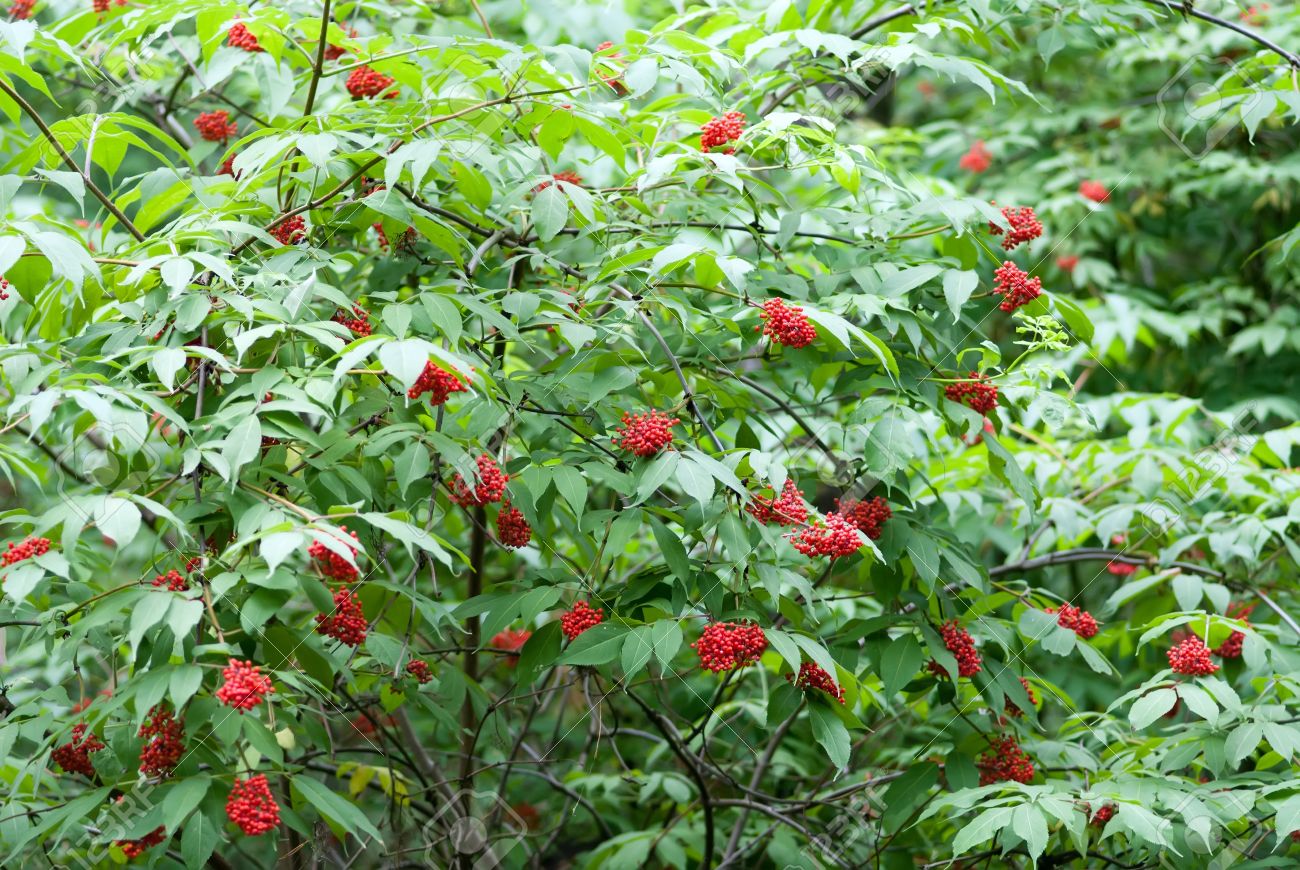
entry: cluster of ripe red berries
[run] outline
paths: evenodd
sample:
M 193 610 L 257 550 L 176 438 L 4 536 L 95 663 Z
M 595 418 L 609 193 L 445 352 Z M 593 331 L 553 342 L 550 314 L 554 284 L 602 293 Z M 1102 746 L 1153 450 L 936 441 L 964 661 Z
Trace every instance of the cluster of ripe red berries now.
M 6 292 L 10 285 L 8 281 L 0 274 L 0 301 L 4 301 L 9 298 L 9 294 Z
M 420 659 L 412 659 L 407 664 L 405 668 L 406 672 L 415 677 L 420 684 L 428 684 L 432 679 L 432 674 L 427 662 Z
M 765 633 L 758 625 L 750 623 L 715 623 L 708 625 L 697 640 L 691 644 L 698 654 L 702 668 L 714 672 L 721 672 L 739 669 L 757 662 L 768 645 Z
M 205 141 L 224 142 L 229 138 L 237 135 L 237 124 L 229 119 L 229 113 L 223 109 L 218 111 L 201 113 L 195 118 L 193 125 Z
M 959 677 L 970 677 L 982 671 L 982 661 L 977 651 L 972 636 L 953 619 L 941 626 L 940 633 L 945 646 L 953 655 L 957 663 Z M 949 677 L 948 672 L 936 660 L 931 660 L 928 666 L 929 670 L 936 676 Z
M 246 779 L 236 779 L 227 800 L 226 811 L 228 818 L 248 836 L 258 836 L 274 829 L 280 824 L 280 809 L 273 796 L 265 775 L 259 774 Z
M 1059 268 L 1068 273 L 1072 273 L 1078 264 L 1080 259 L 1078 255 L 1062 255 L 1057 258 L 1056 264 Z
M 509 478 L 492 458 L 485 454 L 477 457 L 478 483 L 471 491 L 460 474 L 455 475 L 449 485 L 451 492 L 449 497 L 452 502 L 463 507 L 477 507 L 502 500 Z
M 534 193 L 544 190 L 552 186 L 553 181 L 563 181 L 578 186 L 582 186 L 583 180 L 581 176 L 574 172 L 570 171 L 563 171 L 552 174 L 551 180 L 544 180 L 533 188 Z
M 791 478 L 787 478 L 779 497 L 773 498 L 757 495 L 753 496 L 750 502 L 745 509 L 760 522 L 766 525 L 774 523 L 783 526 L 797 525 L 807 521 L 808 510 L 804 502 L 802 493 Z
M 171 569 L 164 574 L 157 575 L 152 582 L 153 587 L 165 587 L 170 591 L 179 592 L 189 590 L 189 582 L 187 578 L 175 569 Z
M 1086 180 L 1080 183 L 1078 191 L 1080 195 L 1088 199 L 1097 203 L 1105 203 L 1109 198 L 1109 193 L 1104 185 L 1094 180 Z
M 859 550 L 863 545 L 856 526 L 846 518 L 835 513 L 826 516 L 824 523 L 816 521 L 789 535 L 792 546 L 798 551 L 809 558 L 827 556 L 833 559 L 851 555 Z
M 518 653 L 532 635 L 531 631 L 526 630 L 506 629 L 493 636 L 489 644 L 491 648 L 513 653 Z M 511 664 L 516 664 L 518 660 L 517 654 L 508 657 Z M 562 629 L 563 627 L 563 617 L 562 615 Z
M 721 116 L 715 117 L 702 126 L 700 150 L 706 153 L 739 139 L 745 129 L 745 114 L 740 112 L 732 111 Z M 726 154 L 734 154 L 735 148 L 730 146 L 722 151 Z
M 843 517 L 871 540 L 877 540 L 883 535 L 883 526 L 892 516 L 892 511 L 885 499 L 878 496 L 867 500 L 836 500 L 837 513 Z
M 374 97 L 382 93 L 394 83 L 394 78 L 382 74 L 368 66 L 361 66 L 354 69 L 349 75 L 345 83 L 346 88 L 354 100 Z M 398 91 L 394 89 L 384 95 L 383 99 L 393 99 L 397 97 Z
M 645 457 L 658 453 L 672 442 L 673 438 L 671 427 L 680 424 L 680 420 L 658 411 L 652 411 L 648 413 L 634 415 L 624 414 L 621 421 L 621 428 L 616 432 L 615 441 L 620 447 L 631 452 L 636 456 Z
M 1211 661 L 1209 649 L 1199 637 L 1191 634 L 1168 651 L 1167 655 L 1170 666 L 1175 673 L 1197 676 L 1214 674 L 1221 666 Z
M 110 9 L 110 0 L 92 0 L 92 10 L 98 14 L 102 14 Z M 114 0 L 118 6 L 126 6 L 127 0 Z
M 1051 607 L 1045 608 L 1045 612 L 1051 614 L 1055 613 L 1059 625 L 1073 631 L 1081 638 L 1090 639 L 1098 633 L 1098 621 L 1088 612 L 1065 603 L 1058 608 Z
M 1003 248 L 1010 251 L 1022 243 L 1026 243 L 1041 236 L 1044 228 L 1037 218 L 1033 208 L 1027 207 L 1018 208 L 1012 207 L 1003 207 L 1000 212 L 1011 229 L 1005 230 L 993 221 L 989 223 L 990 232 L 995 235 L 1005 235 L 1002 244 Z
M 1092 816 L 1089 822 L 1091 826 L 1101 828 L 1110 820 L 1114 817 L 1116 810 L 1114 805 L 1106 804 L 1099 808 Z
M 335 608 L 331 614 L 317 614 L 314 618 L 317 625 L 316 633 L 333 638 L 348 646 L 357 647 L 366 639 L 368 627 L 359 596 L 344 587 L 335 592 L 333 598 Z
M 561 615 L 561 630 L 571 642 L 584 632 L 604 620 L 604 613 L 603 608 L 592 609 L 586 600 L 581 600 L 574 603 L 573 607 Z
M 1138 566 L 1130 563 L 1117 561 L 1112 561 L 1107 563 L 1106 568 L 1107 572 L 1115 576 L 1130 576 L 1136 573 Z
M 233 165 L 237 155 L 232 154 L 221 163 L 217 176 L 226 175 L 230 176 L 236 180 L 238 180 L 241 174 L 235 171 Z
M 818 333 L 800 306 L 787 306 L 783 299 L 773 298 L 764 303 L 760 317 L 764 322 L 758 328 L 775 343 L 798 349 L 806 346 L 816 339 Z
M 1008 696 L 1004 703 L 1004 715 L 1011 718 L 1020 718 L 1025 714 Z M 1037 706 L 1037 698 L 1033 689 L 1024 677 L 1019 677 L 1018 679 L 1028 695 L 1028 699 L 1031 705 Z
M 407 391 L 408 399 L 415 400 L 425 393 L 430 393 L 429 403 L 432 407 L 444 404 L 452 393 L 467 392 L 467 387 L 452 373 L 448 372 L 428 360 L 424 368 L 414 384 Z
M 140 839 L 115 841 L 128 860 L 138 857 L 150 848 L 162 843 L 166 837 L 165 826 L 159 826 Z
M 14 0 L 9 9 L 10 19 L 16 21 L 29 19 L 36 0 Z
M 979 413 L 986 415 L 998 407 L 998 389 L 995 385 L 987 383 L 987 376 L 971 370 L 969 380 L 945 385 L 945 395 L 947 399 L 964 405 Z
M 978 140 L 971 145 L 967 153 L 960 158 L 958 164 L 961 169 L 977 174 L 982 173 L 988 169 L 991 164 L 991 154 L 985 146 L 983 140 Z
M 150 709 L 146 720 L 139 729 L 138 736 L 148 739 L 140 754 L 139 771 L 147 777 L 169 777 L 184 754 L 184 743 L 185 733 L 183 725 L 166 704 L 159 704 Z
M 308 546 L 308 554 L 316 562 L 316 566 L 322 575 L 344 582 L 354 582 L 358 575 L 358 569 L 343 557 L 328 548 L 318 540 Z M 353 531 L 348 533 L 353 540 L 357 540 L 357 533 Z M 355 558 L 357 548 L 349 545 L 352 554 Z M 348 531 L 346 526 L 340 526 L 341 531 Z
M 991 739 L 989 748 L 978 758 L 977 767 L 980 772 L 979 784 L 983 786 L 1005 781 L 1012 781 L 1024 784 L 1029 783 L 1033 778 L 1035 770 L 1032 762 L 1013 736 L 1004 735 Z
M 73 728 L 70 742 L 56 748 L 51 755 L 52 760 L 64 771 L 70 773 L 80 773 L 92 779 L 95 775 L 95 770 L 90 761 L 89 754 L 105 748 L 105 744 L 93 733 L 88 733 L 88 726 L 84 723 L 78 723 Z
M 506 499 L 496 517 L 496 525 L 499 539 L 504 546 L 515 549 L 527 546 L 531 539 L 532 529 L 519 509 L 511 505 L 510 501 Z
M 822 691 L 834 698 L 840 703 L 844 705 L 844 689 L 836 684 L 833 678 L 824 669 L 814 662 L 804 661 L 801 665 L 797 678 L 792 674 L 787 674 L 786 678 L 791 681 L 795 688 L 806 691 L 810 689 L 814 689 Z
M 304 218 L 300 215 L 296 215 L 268 229 L 268 233 L 283 245 L 295 245 L 306 236 L 306 224 Z
M 29 537 L 16 544 L 12 542 L 8 543 L 6 551 L 0 555 L 0 565 L 9 566 L 24 560 L 47 553 L 50 548 L 50 539 L 42 537 Z
M 339 308 L 331 319 L 334 322 L 342 325 L 358 337 L 365 337 L 372 334 L 372 328 L 369 322 L 369 312 L 360 305 L 352 304 L 350 313 Z
M 1229 638 L 1211 652 L 1218 657 L 1228 659 L 1241 657 L 1245 637 L 1245 633 L 1241 631 L 1233 631 Z M 1226 615 L 1231 618 L 1237 619 L 1249 625 L 1247 618 L 1255 608 L 1255 604 L 1243 604 L 1229 607 Z
M 1036 277 L 1030 278 L 1027 273 L 1010 261 L 1006 261 L 994 272 L 995 282 L 992 293 L 1003 297 L 999 307 L 1004 312 L 1010 312 L 1041 296 L 1042 292 L 1041 279 Z
M 332 61 L 336 60 L 349 51 L 347 48 L 331 44 L 327 44 L 323 54 L 324 59 L 328 61 Z M 358 34 L 356 28 L 349 28 L 348 35 L 349 38 L 355 38 Z
M 622 75 L 617 64 L 601 64 L 598 68 L 601 80 L 619 97 L 628 96 L 629 91 L 622 79 Z M 596 49 L 597 54 L 609 51 L 613 46 L 612 41 L 606 41 L 599 44 Z M 603 56 L 612 61 L 623 56 L 618 52 L 612 52 Z
M 242 22 L 236 22 L 228 31 L 227 45 L 236 48 L 252 53 L 264 52 L 257 39 Z
M 223 671 L 223 684 L 214 695 L 220 703 L 238 710 L 241 714 L 256 707 L 264 700 L 265 696 L 275 691 L 270 677 L 262 675 L 258 666 L 249 661 L 231 659 L 228 665 Z

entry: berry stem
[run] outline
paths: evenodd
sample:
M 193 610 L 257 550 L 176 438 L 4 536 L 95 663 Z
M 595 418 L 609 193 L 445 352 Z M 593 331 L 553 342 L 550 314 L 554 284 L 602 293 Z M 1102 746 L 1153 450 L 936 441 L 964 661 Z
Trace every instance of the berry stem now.
M 324 0 L 316 56 L 312 64 L 312 73 L 305 102 L 303 117 L 310 116 L 313 110 L 318 86 L 323 70 L 328 41 L 327 37 L 328 29 L 331 19 L 331 0 Z

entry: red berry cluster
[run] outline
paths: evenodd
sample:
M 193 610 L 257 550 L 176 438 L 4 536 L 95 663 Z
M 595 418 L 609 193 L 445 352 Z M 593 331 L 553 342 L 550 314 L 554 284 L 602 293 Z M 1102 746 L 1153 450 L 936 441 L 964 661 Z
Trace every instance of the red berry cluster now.
M 764 631 L 758 625 L 750 623 L 737 624 L 732 622 L 720 623 L 714 622 L 706 627 L 698 640 L 691 644 L 698 654 L 702 668 L 714 672 L 730 671 L 745 667 L 758 661 L 768 644 Z
M 788 536 L 795 549 L 809 558 L 828 556 L 832 559 L 851 555 L 859 550 L 863 544 L 856 527 L 849 520 L 838 514 L 833 513 L 826 516 L 824 523 L 815 522 Z
M 92 9 L 98 14 L 102 14 L 110 9 L 110 0 L 92 0 Z M 128 0 L 115 0 L 117 6 L 125 6 Z
M 980 772 L 979 784 L 983 786 L 1005 781 L 1011 781 L 1028 784 L 1034 776 L 1034 766 L 1032 762 L 1013 736 L 1006 735 L 991 739 L 989 749 L 982 754 L 976 764 Z
M 747 512 L 764 524 L 776 523 L 782 526 L 798 525 L 806 521 L 808 516 L 808 510 L 804 502 L 802 493 L 792 479 L 787 478 L 780 496 L 776 498 L 755 495 L 746 507 Z
M 798 349 L 805 347 L 817 338 L 817 332 L 800 306 L 787 306 L 783 299 L 773 298 L 764 303 L 760 316 L 764 323 L 757 327 L 775 343 Z
M 1241 631 L 1233 631 L 1229 638 L 1212 651 L 1214 655 L 1225 659 L 1241 657 L 1245 634 Z M 1247 625 L 1249 625 L 1248 617 L 1256 606 L 1255 604 L 1244 604 L 1228 608 L 1227 616 L 1240 620 Z
M 1058 624 L 1073 631 L 1081 638 L 1090 639 L 1098 633 L 1098 622 L 1090 613 L 1066 603 L 1061 605 L 1059 609 L 1051 607 L 1045 608 L 1045 612 L 1050 614 L 1056 613 Z
M 604 613 L 603 608 L 592 609 L 584 599 L 574 603 L 573 608 L 561 615 L 561 630 L 571 642 L 587 630 L 600 623 L 604 620 Z
M 1106 568 L 1107 572 L 1115 576 L 1130 576 L 1136 573 L 1138 566 L 1130 563 L 1117 561 L 1112 561 L 1107 563 Z
M 1105 203 L 1109 198 L 1109 193 L 1104 185 L 1094 180 L 1084 180 L 1079 187 L 1079 194 L 1084 197 L 1097 203 Z
M 1210 651 L 1199 637 L 1191 635 L 1170 649 L 1167 654 L 1170 666 L 1176 673 L 1188 675 L 1209 675 L 1218 671 L 1221 666 L 1210 661 Z
M 42 537 L 29 537 L 16 544 L 10 541 L 5 552 L 0 555 L 0 565 L 9 566 L 24 560 L 47 553 L 50 548 L 50 539 Z
M 1038 298 L 1042 293 L 1041 279 L 1036 277 L 1032 278 L 1012 262 L 1007 261 L 995 271 L 995 283 L 992 293 L 1003 297 L 999 307 L 1003 312 L 1010 312 Z
M 1099 808 L 1092 816 L 1089 822 L 1090 825 L 1098 828 L 1103 827 L 1110 820 L 1114 817 L 1116 810 L 1114 805 L 1106 804 Z
M 355 581 L 359 573 L 357 568 L 342 557 L 316 540 L 308 548 L 308 554 L 316 562 L 316 566 L 322 575 L 345 582 L 351 582 Z M 354 558 L 358 548 L 349 545 L 351 552 Z M 353 531 L 348 533 L 353 540 L 357 540 L 357 533 Z M 341 531 L 347 531 L 347 526 L 340 526 Z
M 1004 715 L 1013 718 L 1022 718 L 1023 712 L 1010 698 L 1006 698 L 1004 704 Z M 1027 693 L 1030 704 L 1036 706 L 1037 704 L 1037 698 L 1033 689 L 1024 677 L 1018 677 L 1019 680 Z
M 1003 217 L 1010 227 L 1003 240 L 1002 245 L 1008 252 L 1022 243 L 1026 243 L 1041 236 L 1043 232 L 1043 227 L 1036 216 L 1033 208 L 1027 207 L 1019 208 L 1005 207 L 1000 210 Z M 995 223 L 989 222 L 990 232 L 996 235 L 1003 235 L 1004 229 Z
M 189 582 L 187 578 L 175 569 L 171 569 L 164 574 L 156 576 L 152 582 L 153 587 L 161 587 L 165 586 L 169 591 L 179 592 L 184 591 L 189 589 Z
M 9 294 L 6 292 L 10 285 L 8 281 L 0 274 L 0 301 L 4 301 L 9 298 Z
M 797 679 L 793 674 L 787 674 L 786 679 L 792 681 L 795 688 L 806 691 L 810 689 L 820 690 L 835 698 L 839 703 L 844 704 L 844 689 L 836 684 L 833 678 L 824 669 L 814 662 L 805 661 L 801 665 Z
M 331 44 L 327 44 L 323 56 L 325 60 L 330 61 L 336 60 L 343 55 L 348 52 L 347 48 Z M 349 28 L 348 37 L 353 38 L 357 37 L 357 32 L 355 28 Z
M 430 393 L 429 404 L 435 406 L 444 404 L 452 393 L 467 392 L 467 387 L 452 373 L 448 372 L 428 361 L 414 384 L 407 392 L 408 399 L 416 400 L 424 393 Z
M 359 596 L 344 587 L 336 591 L 333 596 L 334 610 L 328 614 L 317 614 L 314 618 L 317 625 L 317 633 L 335 639 L 348 646 L 357 647 L 366 639 L 368 628 L 368 622 L 364 614 Z
M 208 141 L 224 142 L 229 138 L 237 135 L 237 124 L 229 119 L 229 113 L 223 109 L 218 111 L 201 113 L 195 118 L 193 125 L 200 134 L 201 138 Z
M 574 172 L 570 171 L 563 171 L 552 174 L 551 178 L 556 181 L 563 181 L 578 186 L 582 186 L 583 180 L 581 176 Z M 544 180 L 532 189 L 534 193 L 539 192 L 552 186 L 553 180 Z
M 496 518 L 496 525 L 499 539 L 504 546 L 516 549 L 527 546 L 531 539 L 532 530 L 520 510 L 506 500 Z
M 351 308 L 351 313 L 338 308 L 331 320 L 344 326 L 352 332 L 355 336 L 364 337 L 372 334 L 372 328 L 369 322 L 369 312 L 359 305 L 354 304 Z
M 29 18 L 36 0 L 14 0 L 9 10 L 11 20 L 25 20 Z
M 394 78 L 382 74 L 368 66 L 363 65 L 354 69 L 349 75 L 345 83 L 345 87 L 355 100 L 374 97 L 382 93 L 394 83 Z M 384 99 L 394 99 L 399 92 L 395 89 L 384 95 Z
M 236 172 L 233 166 L 234 161 L 237 155 L 232 154 L 221 163 L 217 175 L 227 175 L 237 180 L 241 173 Z
M 164 703 L 152 707 L 137 736 L 150 739 L 141 750 L 139 771 L 147 777 L 169 777 L 184 754 L 184 742 L 185 734 L 183 724 Z
M 883 524 L 892 517 L 892 511 L 885 499 L 878 496 L 867 500 L 836 500 L 837 513 L 843 517 L 872 540 L 877 540 L 883 535 Z
M 983 140 L 977 140 L 959 160 L 958 164 L 961 169 L 977 174 L 982 173 L 988 169 L 991 164 L 991 154 L 985 146 Z
M 138 857 L 150 848 L 162 843 L 166 837 L 166 830 L 164 826 L 159 826 L 144 837 L 139 839 L 114 841 L 119 846 L 128 860 Z
M 1056 264 L 1059 268 L 1068 273 L 1072 273 L 1078 264 L 1080 259 L 1078 255 L 1062 255 L 1057 258 Z
M 283 245 L 295 245 L 304 238 L 306 233 L 306 224 L 304 218 L 300 215 L 296 215 L 267 230 L 269 234 Z
M 223 671 L 223 684 L 214 695 L 220 703 L 238 710 L 241 714 L 258 706 L 267 694 L 274 693 L 271 677 L 262 675 L 258 666 L 249 661 L 231 659 L 228 665 Z
M 93 733 L 88 733 L 88 726 L 84 723 L 78 723 L 73 728 L 70 742 L 56 748 L 51 755 L 52 760 L 64 771 L 70 773 L 80 773 L 92 779 L 95 775 L 95 770 L 90 761 L 89 755 L 105 748 L 105 744 Z
M 531 631 L 526 630 L 506 629 L 493 636 L 489 644 L 491 648 L 514 653 L 518 653 L 532 635 Z M 518 655 L 508 657 L 512 665 L 517 663 Z M 564 624 L 565 614 L 562 618 L 562 629 Z
M 280 822 L 279 807 L 273 797 L 265 775 L 258 774 L 247 779 L 236 779 L 226 802 L 226 812 L 229 819 L 234 823 L 248 836 L 258 836 L 276 828 Z
M 958 677 L 970 677 L 982 671 L 982 661 L 977 651 L 972 636 L 953 619 L 941 626 L 940 633 L 945 646 L 953 655 L 958 664 Z M 936 661 L 932 659 L 928 666 L 933 675 L 947 677 L 949 673 Z
M 476 458 L 479 483 L 471 490 L 459 473 L 454 476 L 450 484 L 450 501 L 463 507 L 475 507 L 501 501 L 510 477 L 504 473 L 492 458 L 484 454 Z
M 381 222 L 377 222 L 371 225 L 376 234 L 378 243 L 381 251 L 388 252 L 390 248 L 390 242 Z
M 624 414 L 621 421 L 621 427 L 616 434 L 615 443 L 637 456 L 644 457 L 654 455 L 670 444 L 674 438 L 670 427 L 680 424 L 680 420 L 658 411 L 652 411 L 648 413 L 632 415 Z
M 715 117 L 702 126 L 700 146 L 701 151 L 707 153 L 730 142 L 738 140 L 741 136 L 745 128 L 745 114 L 740 112 L 732 111 L 721 116 Z M 730 146 L 722 151 L 726 154 L 734 154 L 735 148 Z
M 979 413 L 986 415 L 998 407 L 998 389 L 995 385 L 987 383 L 987 376 L 971 371 L 969 380 L 948 384 L 945 388 L 946 399 L 965 405 Z
M 429 665 L 426 661 L 419 659 L 412 659 L 406 664 L 405 669 L 407 673 L 415 677 L 420 684 L 427 684 L 433 679 Z
M 622 73 L 618 71 L 619 67 L 615 64 L 605 65 L 599 65 L 600 79 L 619 97 L 628 96 L 629 91 L 622 79 Z M 599 44 L 596 49 L 596 53 L 608 52 L 613 46 L 612 41 L 606 41 Z M 611 52 L 604 57 L 612 60 L 622 57 L 620 52 Z M 603 75 L 608 72 L 612 74 Z
M 236 48 L 252 53 L 264 52 L 257 39 L 242 22 L 236 22 L 230 29 L 228 33 L 227 45 Z

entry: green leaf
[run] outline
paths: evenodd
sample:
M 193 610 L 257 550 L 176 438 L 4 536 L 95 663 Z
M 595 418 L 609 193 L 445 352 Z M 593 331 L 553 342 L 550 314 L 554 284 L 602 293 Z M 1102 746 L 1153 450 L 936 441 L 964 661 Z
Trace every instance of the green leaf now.
M 1178 699 L 1178 695 L 1173 689 L 1165 688 L 1158 688 L 1140 697 L 1130 708 L 1129 717 L 1130 723 L 1135 730 L 1142 730 L 1170 711 Z
M 318 810 L 325 819 L 338 825 L 353 835 L 359 836 L 363 833 L 379 842 L 383 841 L 382 835 L 355 803 L 337 794 L 319 782 L 305 775 L 293 775 L 290 780 L 293 791 L 303 798 Z
M 943 286 L 945 299 L 955 323 L 960 321 L 961 309 L 968 300 L 979 283 L 979 276 L 975 271 L 950 269 L 944 272 Z
M 176 831 L 180 825 L 201 802 L 209 789 L 211 778 L 203 773 L 184 779 L 168 790 L 162 803 L 164 823 L 170 832 Z
M 590 627 L 570 643 L 555 664 L 593 666 L 605 664 L 614 660 L 619 655 L 628 630 L 622 625 L 606 622 Z
M 924 661 L 924 653 L 920 645 L 912 634 L 908 633 L 899 636 L 891 641 L 885 648 L 881 662 L 881 678 L 884 683 L 884 691 L 887 696 L 893 696 L 914 677 Z
M 851 751 L 851 742 L 849 733 L 843 721 L 826 705 L 819 702 L 808 705 L 814 737 L 826 752 L 833 766 L 838 770 L 842 770 L 847 766 Z
M 557 184 L 552 184 L 534 195 L 531 211 L 531 219 L 537 231 L 538 237 L 544 242 L 550 241 L 564 228 L 568 220 L 569 200 Z
M 881 819 L 881 825 L 886 834 L 895 834 L 922 803 L 931 789 L 937 784 L 940 772 L 938 765 L 931 762 L 923 762 L 912 766 L 898 779 L 891 783 L 883 796 L 882 801 L 886 809 Z

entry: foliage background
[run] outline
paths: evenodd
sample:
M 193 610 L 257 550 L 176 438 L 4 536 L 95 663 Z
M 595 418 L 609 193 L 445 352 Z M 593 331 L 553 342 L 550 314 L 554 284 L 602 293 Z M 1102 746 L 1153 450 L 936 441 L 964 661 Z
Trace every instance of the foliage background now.
M 1300 820 L 1296 564 L 1297 204 L 1300 15 L 1293 4 L 1037 3 L 671 3 L 167 4 L 135 0 L 121 7 L 38 1 L 29 20 L 0 21 L 0 271 L 12 285 L 0 307 L 0 517 L 5 541 L 48 536 L 51 552 L 4 570 L 1 844 L 13 866 L 112 866 L 126 860 L 120 844 L 163 826 L 165 843 L 134 860 L 158 866 L 452 866 L 457 832 L 479 821 L 502 866 L 928 866 L 956 859 L 1002 866 L 1288 866 Z M 742 506 L 791 477 L 821 513 L 838 498 L 885 497 L 894 510 L 882 537 L 849 558 L 809 560 Z M 368 639 L 354 651 L 313 631 L 334 603 L 306 551 L 314 541 L 348 559 L 340 527 L 356 530 Z M 495 507 L 461 509 L 447 489 L 484 452 L 500 460 L 534 538 L 517 552 L 496 541 Z M 722 677 L 701 670 L 692 644 L 708 620 L 754 620 L 771 644 L 760 665 Z M 188 748 L 173 776 L 158 784 L 138 775 L 139 725 L 159 701 L 181 712 Z M 284 819 L 276 835 L 244 837 L 223 812 L 233 778 L 268 774 Z M 611 440 L 622 415 L 656 408 L 681 417 L 673 451 L 633 458 Z M 1195 680 L 1167 670 L 1173 631 L 1195 632 L 1214 646 L 1242 630 L 1242 656 Z M 270 701 L 241 717 L 213 698 L 230 657 L 254 660 L 276 681 Z M 776 296 L 806 306 L 819 338 L 800 351 L 769 345 L 754 306 Z M 1037 768 L 1031 782 L 980 785 L 977 764 L 997 734 L 1014 734 Z M 953 663 L 936 630 L 951 618 L 975 636 L 985 669 L 975 680 L 935 680 L 925 662 Z M 1043 299 L 1011 315 L 987 292 L 1004 257 L 1043 278 Z M 996 203 L 1034 207 L 1045 236 L 1008 255 L 988 233 Z M 428 359 L 467 374 L 470 389 L 437 408 L 405 396 Z M 941 388 L 977 369 L 1001 391 L 992 432 Z M 61 772 L 49 758 L 82 723 L 102 739 L 93 778 Z M 700 124 L 735 109 L 750 123 L 735 155 L 699 153 Z M 363 63 L 396 80 L 397 99 L 349 100 L 344 80 Z M 785 678 L 807 659 L 833 673 L 847 703 L 793 689 Z M 557 616 L 579 599 L 604 608 L 605 623 L 564 644 Z M 1065 600 L 1094 613 L 1103 629 L 1085 641 L 1042 613 Z M 239 126 L 229 143 L 203 142 L 192 119 L 224 108 Z M 191 590 L 171 593 L 149 581 L 202 555 Z M 516 664 L 486 641 L 509 627 L 534 631 Z M 330 318 L 359 303 L 374 333 L 360 337 Z M 224 44 L 238 18 L 266 50 L 251 54 Z M 963 171 L 959 159 L 979 139 L 992 155 L 986 173 Z M 265 231 L 298 214 L 305 240 L 285 246 Z M 404 675 L 413 655 L 430 662 L 429 685 Z M 322 22 L 343 56 L 321 62 Z M 1231 602 L 1256 606 L 1247 625 L 1227 618 Z M 1110 192 L 1101 205 L 1079 195 L 1087 179 Z M 560 170 L 583 180 L 537 188 Z

